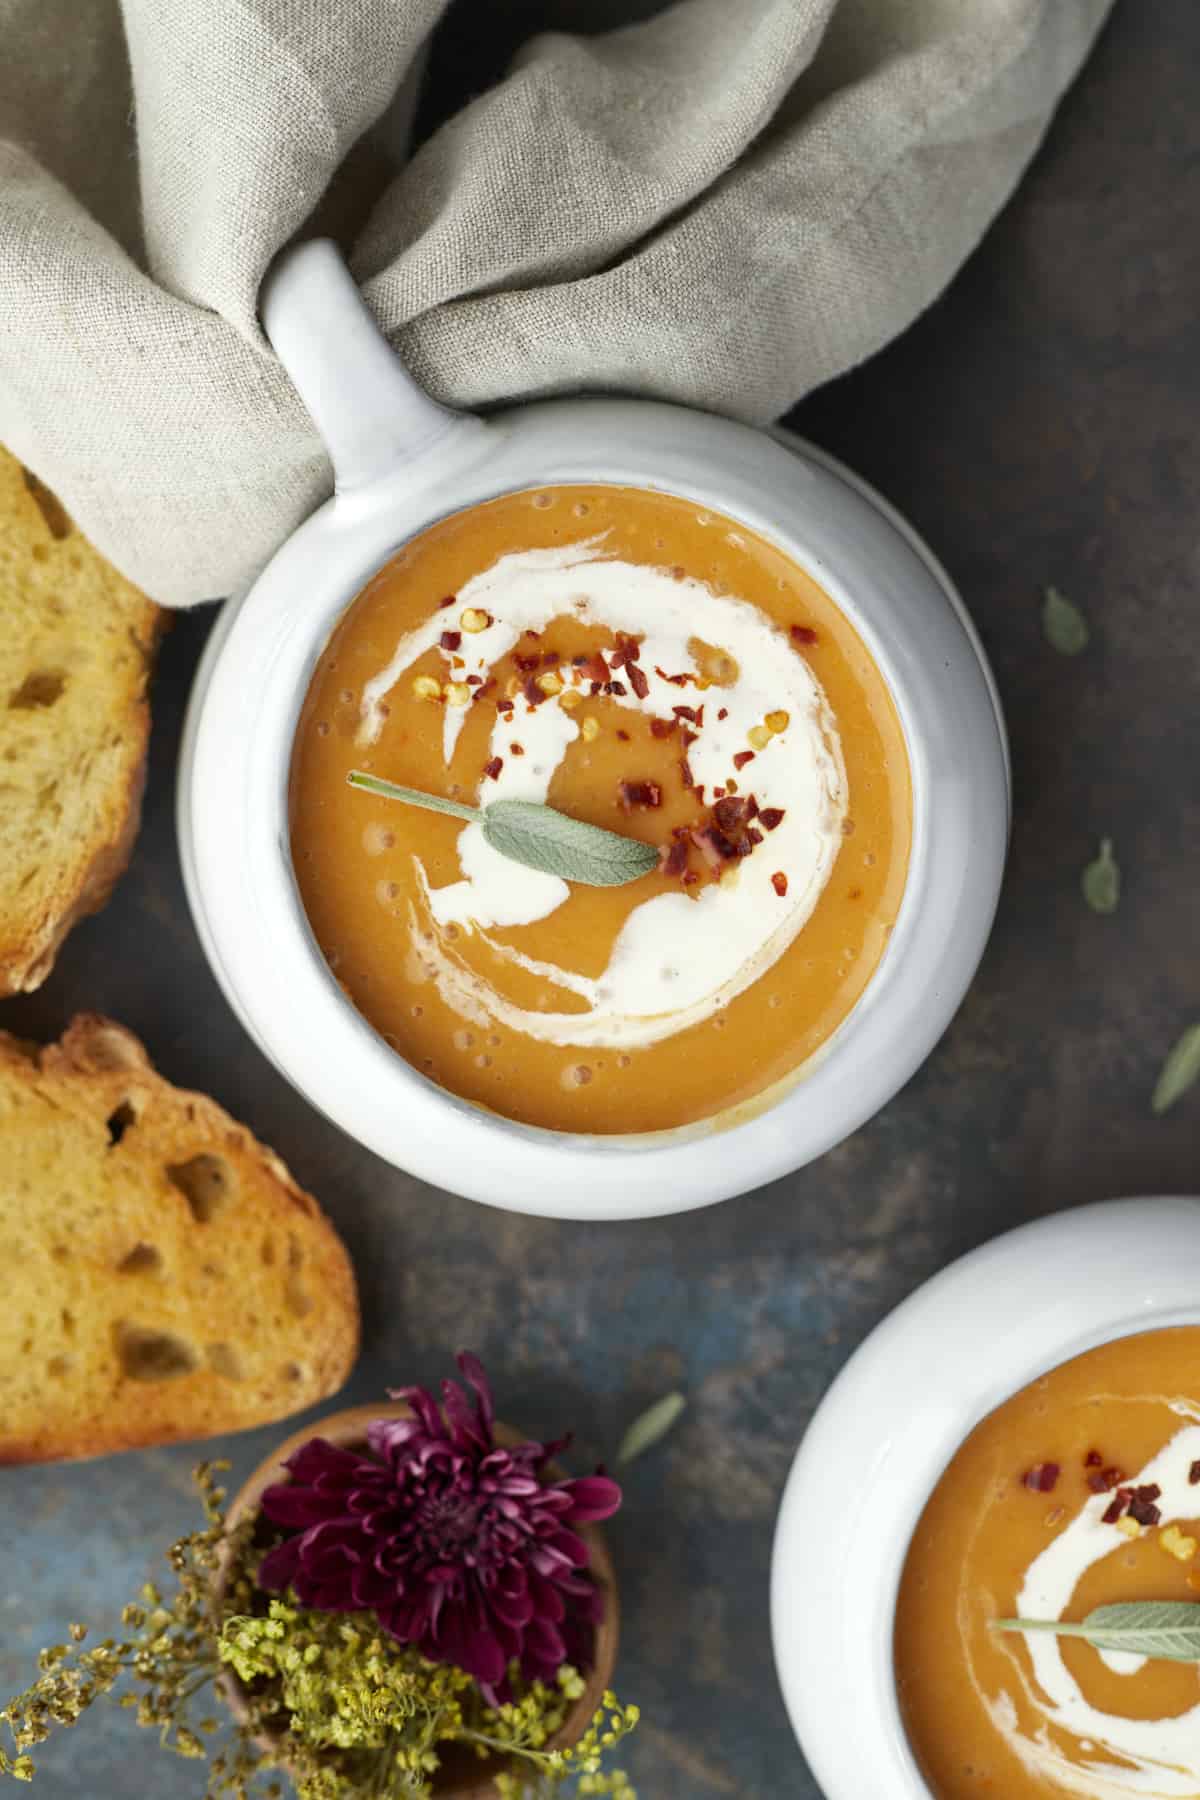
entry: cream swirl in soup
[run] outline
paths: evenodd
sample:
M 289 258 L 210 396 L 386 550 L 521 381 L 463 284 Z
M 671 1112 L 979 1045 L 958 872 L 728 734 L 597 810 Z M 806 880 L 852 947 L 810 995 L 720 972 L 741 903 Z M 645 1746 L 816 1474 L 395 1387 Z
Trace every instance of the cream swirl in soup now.
M 549 1044 L 625 1048 L 650 1044 L 707 1019 L 772 967 L 812 914 L 841 845 L 848 800 L 838 727 L 817 679 L 777 625 L 737 596 L 713 592 L 704 582 L 614 557 L 599 536 L 555 548 L 507 554 L 464 584 L 451 611 L 439 610 L 400 640 L 388 662 L 365 686 L 360 742 L 369 747 L 379 736 L 387 697 L 418 661 L 437 648 L 453 682 L 484 681 L 527 632 L 544 633 L 558 617 L 606 630 L 637 645 L 637 661 L 611 682 L 615 705 L 644 719 L 688 723 L 687 762 L 700 791 L 752 784 L 759 813 L 780 812 L 766 852 L 740 859 L 694 898 L 683 892 L 652 895 L 633 907 L 616 937 L 608 964 L 593 978 L 508 947 L 499 954 L 586 1001 L 586 1011 L 543 1011 L 517 1005 L 494 986 L 481 993 L 477 977 L 439 936 L 427 952 L 441 996 L 467 1020 L 491 1018 Z M 521 866 L 490 847 L 474 823 L 458 837 L 459 881 L 434 887 L 417 858 L 423 906 L 413 907 L 409 926 L 415 945 L 430 915 L 440 928 L 453 921 L 468 930 L 531 925 L 567 903 L 571 890 L 561 878 Z M 559 692 L 515 692 L 512 712 L 496 716 L 488 749 L 498 768 L 485 797 L 546 801 L 552 780 L 582 727 L 566 705 L 593 687 L 587 666 L 566 666 L 558 675 Z M 450 768 L 466 708 L 448 705 L 443 719 L 444 762 Z M 707 667 L 715 650 L 727 678 L 710 686 L 697 655 L 702 644 Z M 523 744 L 521 757 L 506 754 L 514 737 Z

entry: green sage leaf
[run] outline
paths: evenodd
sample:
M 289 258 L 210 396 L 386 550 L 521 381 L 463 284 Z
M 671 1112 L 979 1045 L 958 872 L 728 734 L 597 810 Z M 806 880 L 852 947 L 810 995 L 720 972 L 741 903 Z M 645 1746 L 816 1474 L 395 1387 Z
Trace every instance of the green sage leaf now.
M 656 1402 L 634 1420 L 623 1436 L 616 1458 L 617 1466 L 625 1465 L 649 1449 L 666 1435 L 676 1422 L 686 1406 L 685 1397 L 676 1390 Z
M 1101 839 L 1098 856 L 1084 868 L 1081 880 L 1082 893 L 1087 905 L 1097 914 L 1110 914 L 1116 911 L 1120 901 L 1121 885 L 1121 871 L 1113 853 L 1112 839 Z
M 1080 1622 L 1009 1619 L 993 1621 L 993 1629 L 1004 1632 L 1043 1632 L 1083 1639 L 1098 1650 L 1119 1651 L 1156 1660 L 1200 1663 L 1200 1602 L 1146 1602 L 1115 1603 L 1096 1608 Z
M 1042 614 L 1043 631 L 1049 644 L 1062 655 L 1072 656 L 1080 654 L 1088 645 L 1090 638 L 1089 626 L 1081 610 L 1054 587 L 1050 586 L 1045 590 Z
M 500 800 L 483 810 L 483 833 L 488 844 L 513 860 L 573 882 L 599 887 L 623 885 L 646 874 L 658 865 L 658 852 L 653 846 L 574 818 L 543 804 L 516 800 Z
M 501 800 L 478 808 L 354 770 L 347 775 L 348 784 L 357 789 L 469 821 L 482 823 L 485 840 L 500 853 L 521 864 L 583 885 L 610 886 L 626 884 L 652 871 L 658 864 L 658 851 L 654 846 L 574 818 L 537 801 Z
M 453 816 L 472 822 L 479 820 L 482 815 L 480 809 L 447 798 L 387 781 L 358 770 L 352 770 L 347 777 L 348 784 L 357 789 L 417 806 L 423 809 Z
M 1167 1056 L 1159 1076 L 1152 1099 L 1152 1112 L 1161 1115 L 1173 1106 L 1200 1077 L 1200 1021 L 1184 1031 Z

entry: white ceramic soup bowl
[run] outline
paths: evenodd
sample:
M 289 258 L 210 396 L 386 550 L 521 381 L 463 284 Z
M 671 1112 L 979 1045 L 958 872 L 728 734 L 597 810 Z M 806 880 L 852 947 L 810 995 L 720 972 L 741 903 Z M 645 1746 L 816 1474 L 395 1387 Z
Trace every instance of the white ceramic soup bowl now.
M 912 1533 L 934 1487 L 954 1453 L 979 1421 L 1031 1381 L 1076 1355 L 1123 1336 L 1177 1324 L 1200 1324 L 1200 1198 L 1147 1198 L 1099 1203 L 1020 1227 L 970 1253 L 926 1282 L 871 1333 L 835 1379 L 808 1426 L 786 1486 L 776 1530 L 771 1581 L 772 1628 L 777 1670 L 793 1726 L 827 1800 L 931 1800 L 904 1733 L 893 1675 L 893 1626 L 899 1584 Z
M 913 534 L 875 494 L 811 447 L 688 409 L 640 400 L 575 397 L 516 407 L 483 421 L 443 410 L 418 390 L 377 330 L 332 245 L 314 241 L 283 257 L 263 287 L 263 325 L 326 441 L 335 467 L 336 494 L 282 546 L 244 599 L 225 606 L 200 667 L 186 729 L 179 786 L 180 849 L 190 902 L 205 950 L 231 1004 L 264 1053 L 326 1115 L 389 1162 L 479 1201 L 536 1214 L 593 1219 L 665 1214 L 723 1199 L 800 1167 L 856 1129 L 904 1083 L 930 1051 L 962 999 L 986 943 L 1001 881 L 1009 821 L 1008 761 L 998 697 L 977 638 L 945 575 Z M 834 1037 L 764 1104 L 675 1131 L 616 1138 L 533 1129 L 484 1112 L 440 1089 L 396 1055 L 348 1001 L 319 953 L 298 895 L 290 859 L 286 793 L 296 720 L 319 654 L 348 603 L 397 548 L 440 517 L 504 493 L 554 483 L 622 483 L 693 498 L 759 531 L 814 575 L 857 627 L 890 689 L 906 736 L 913 785 L 914 831 L 907 890 L 889 946 L 866 992 Z

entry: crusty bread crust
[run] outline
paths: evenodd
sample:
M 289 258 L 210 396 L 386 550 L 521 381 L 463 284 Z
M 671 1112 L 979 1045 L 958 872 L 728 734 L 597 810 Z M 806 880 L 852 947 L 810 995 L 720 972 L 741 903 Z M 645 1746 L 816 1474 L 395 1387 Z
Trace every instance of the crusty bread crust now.
M 102 908 L 128 862 L 140 823 L 151 718 L 146 691 L 154 654 L 168 615 L 116 572 L 82 536 L 54 498 L 0 446 L 0 689 L 0 750 L 21 786 L 8 792 L 8 831 L 0 831 L 6 874 L 0 885 L 0 995 L 33 990 L 45 980 L 66 935 L 80 919 Z M 39 837 L 37 794 L 58 780 L 70 792 L 55 826 Z M 65 675 L 60 694 L 22 702 L 23 689 L 47 671 Z
M 9 1275 L 9 1296 L 0 1317 L 0 1464 L 86 1457 L 128 1448 L 228 1433 L 273 1421 L 329 1397 L 344 1383 L 358 1353 L 359 1315 L 353 1272 L 346 1251 L 314 1200 L 296 1183 L 283 1163 L 209 1098 L 173 1088 L 155 1072 L 139 1040 L 123 1028 L 97 1015 L 79 1015 L 58 1042 L 40 1049 L 0 1032 L 0 1256 Z

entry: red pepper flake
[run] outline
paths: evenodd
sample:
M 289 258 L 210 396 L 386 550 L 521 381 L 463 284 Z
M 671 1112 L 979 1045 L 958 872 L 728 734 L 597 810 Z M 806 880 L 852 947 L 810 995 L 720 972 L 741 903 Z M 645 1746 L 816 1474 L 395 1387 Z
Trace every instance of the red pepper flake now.
M 788 890 L 788 880 L 786 874 L 781 871 L 777 871 L 771 876 L 772 886 L 779 897 L 785 897 Z
M 1200 1458 L 1190 1464 L 1188 1478 L 1189 1485 L 1195 1485 L 1200 1484 Z
M 751 750 L 735 753 L 732 759 L 735 768 L 740 771 L 751 761 L 755 759 L 755 752 Z
M 759 815 L 760 820 L 764 828 L 769 831 L 774 831 L 782 821 L 785 816 L 784 809 L 772 807 L 763 809 Z
M 744 824 L 746 817 L 746 801 L 738 796 L 726 796 L 717 801 L 713 808 L 713 816 L 719 828 L 727 833 L 739 828 Z
M 455 604 L 457 596 L 451 595 L 438 600 L 438 609 L 445 609 Z
M 1144 1502 L 1152 1502 L 1158 1500 L 1161 1496 L 1161 1487 L 1157 1484 L 1151 1483 L 1135 1487 L 1133 1491 L 1135 1499 Z
M 688 758 L 680 758 L 679 764 L 683 786 L 687 789 L 692 789 L 696 786 Z
M 1086 1454 L 1084 1458 L 1084 1466 L 1088 1468 L 1099 1468 L 1103 1466 L 1103 1458 L 1100 1452 L 1095 1449 L 1091 1449 Z
M 676 729 L 677 721 L 655 717 L 650 720 L 650 734 L 657 739 L 665 739 Z
M 1128 1514 L 1140 1524 L 1148 1527 L 1156 1525 L 1161 1521 L 1161 1509 L 1153 1503 L 1159 1496 L 1161 1491 L 1156 1485 L 1150 1484 L 1145 1487 L 1136 1488 L 1128 1506 Z
M 550 650 L 543 653 L 542 658 L 543 665 L 549 667 L 557 667 L 561 660 L 558 652 Z
M 1102 1523 L 1114 1524 L 1124 1513 L 1132 1497 L 1132 1493 L 1130 1489 L 1122 1487 L 1117 1490 L 1115 1497 L 1102 1515 Z
M 524 748 L 520 743 L 512 742 L 509 746 L 510 753 L 515 756 L 521 756 L 525 753 Z
M 713 792 L 714 800 L 724 796 L 727 791 L 726 785 L 721 784 L 714 786 Z
M 680 686 L 687 686 L 691 681 L 691 676 L 685 673 L 671 675 L 666 673 L 660 666 L 655 665 L 655 671 L 659 678 L 670 684 Z
M 704 784 L 696 784 L 693 791 L 698 802 L 703 805 L 704 799 Z
M 460 650 L 462 639 L 461 631 L 454 630 L 447 630 L 442 632 L 439 641 L 441 648 L 449 652 L 454 652 Z
M 582 668 L 589 662 L 589 656 L 585 653 L 573 655 L 571 661 L 574 668 Z
M 484 767 L 484 776 L 494 780 L 498 778 L 503 766 L 503 759 L 494 755 Z
M 647 697 L 649 690 L 649 684 L 648 679 L 643 670 L 634 663 L 629 663 L 627 669 L 630 685 L 636 697 L 643 700 Z
M 602 652 L 598 650 L 591 653 L 585 660 L 582 666 L 589 680 L 597 686 L 603 686 L 609 678 L 609 668 Z
M 1041 1493 L 1052 1492 L 1060 1475 L 1060 1465 L 1054 1462 L 1038 1463 L 1026 1471 L 1022 1478 L 1023 1485 L 1030 1490 Z
M 619 680 L 614 680 L 607 681 L 604 685 L 604 693 L 622 697 L 626 696 L 627 690 L 626 685 Z
M 700 851 L 711 871 L 719 870 L 724 862 L 734 860 L 738 855 L 737 846 L 714 825 L 691 829 L 690 834 L 692 841 Z
M 728 716 L 728 710 L 725 708 L 721 708 L 717 714 L 718 721 L 724 721 Z
M 682 885 L 689 886 L 697 884 L 699 880 L 698 874 L 693 871 L 689 871 L 682 876 Z
M 669 847 L 665 846 L 660 854 L 660 871 L 666 876 L 677 879 L 686 872 L 688 860 L 688 851 L 685 843 L 676 838 Z
M 685 719 L 690 723 L 699 723 L 699 715 L 696 709 L 688 705 L 681 704 L 672 706 L 672 712 L 677 718 Z
M 818 641 L 818 632 L 813 628 L 806 625 L 791 625 L 790 630 L 790 636 L 795 645 L 812 645 Z
M 640 647 L 638 641 L 622 634 L 618 634 L 616 651 L 610 659 L 612 668 L 622 667 L 628 668 L 640 659 Z
M 521 691 L 529 706 L 533 708 L 541 704 L 547 697 L 537 684 L 536 676 L 531 675 L 526 678 Z
M 497 711 L 503 715 L 507 715 L 513 711 L 513 703 L 511 699 L 505 698 L 501 698 L 495 702 Z
M 757 817 L 759 813 L 759 809 L 756 797 L 751 793 L 745 797 L 746 815 L 747 820 L 751 820 Z
M 763 841 L 763 836 L 762 832 L 751 826 L 746 834 L 748 843 L 752 847 L 756 846 Z
M 528 655 L 518 654 L 514 656 L 514 662 L 519 669 L 525 672 L 540 668 L 543 661 L 539 653 Z
M 630 742 L 630 734 L 624 729 L 618 728 L 615 734 L 619 741 Z
M 661 788 L 657 782 L 647 781 L 620 781 L 619 786 L 620 803 L 625 811 L 629 812 L 636 808 L 658 808 L 661 804 Z
M 1124 1472 L 1115 1466 L 1108 1466 L 1099 1471 L 1091 1473 L 1087 1478 L 1088 1485 L 1093 1493 L 1111 1492 L 1125 1481 Z
M 471 674 L 466 677 L 466 684 L 470 686 L 477 687 L 482 685 L 482 677 L 475 674 Z

